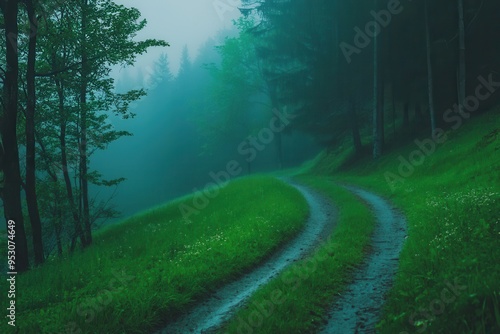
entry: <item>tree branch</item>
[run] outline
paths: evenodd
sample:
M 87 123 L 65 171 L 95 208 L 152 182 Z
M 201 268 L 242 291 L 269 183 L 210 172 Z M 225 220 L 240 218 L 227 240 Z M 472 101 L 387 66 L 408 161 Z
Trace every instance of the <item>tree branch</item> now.
M 35 73 L 35 76 L 38 77 L 48 77 L 56 75 L 60 73 L 65 72 L 72 69 L 77 68 L 83 65 L 85 63 L 82 61 L 75 63 L 64 67 L 60 69 L 55 70 L 44 73 Z M 87 62 L 88 62 L 99 59 L 101 57 L 97 57 L 97 56 L 87 60 Z

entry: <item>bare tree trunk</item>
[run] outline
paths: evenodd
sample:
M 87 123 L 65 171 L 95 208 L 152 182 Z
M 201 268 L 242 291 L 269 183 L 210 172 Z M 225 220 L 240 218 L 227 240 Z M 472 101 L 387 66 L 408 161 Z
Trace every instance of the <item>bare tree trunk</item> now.
M 29 40 L 27 65 L 26 80 L 27 97 L 26 120 L 26 184 L 25 188 L 27 205 L 32 231 L 33 247 L 36 266 L 44 262 L 44 257 L 42 233 L 42 228 L 38 205 L 36 189 L 36 175 L 35 142 L 35 119 L 36 103 L 35 80 L 36 49 L 37 37 L 37 19 L 33 0 L 27 0 L 26 5 L 27 13 L 31 28 L 31 34 Z
M 88 181 L 87 177 L 88 173 L 87 140 L 87 102 L 88 80 L 88 59 L 86 49 L 87 45 L 86 40 L 88 0 L 83 0 L 82 13 L 82 19 L 81 23 L 82 27 L 82 38 L 81 58 L 82 62 L 80 95 L 81 111 L 81 131 L 80 154 L 80 174 L 81 192 L 83 208 L 82 216 L 84 229 L 85 239 L 84 247 L 89 246 L 92 242 L 92 235 L 90 217 L 89 197 L 88 186 Z
M 396 111 L 395 84 L 396 80 L 395 69 L 393 66 L 390 70 L 391 90 L 391 92 L 392 116 L 393 139 L 395 142 L 397 134 L 396 123 Z M 394 26 L 391 25 L 390 28 L 390 39 L 387 48 L 389 50 L 393 49 L 392 48 L 394 39 L 395 31 Z M 392 52 L 390 56 L 393 56 Z
M 428 98 L 429 110 L 431 122 L 431 134 L 433 137 L 436 129 L 436 120 L 434 107 L 433 84 L 433 73 L 431 53 L 430 23 L 429 20 L 429 9 L 428 0 L 424 0 L 425 8 L 425 23 L 426 43 L 427 65 L 428 92 Z
M 380 131 L 380 124 L 381 114 L 382 110 L 380 109 L 381 105 L 380 100 L 380 77 L 379 54 L 379 37 L 376 35 L 374 38 L 374 47 L 373 64 L 374 68 L 373 83 L 373 95 L 374 93 L 373 102 L 373 158 L 376 159 L 380 157 L 382 153 L 382 134 Z M 378 9 L 378 1 L 374 0 L 375 5 L 375 9 Z
M 414 124 L 413 128 L 414 133 L 418 133 L 419 129 L 423 123 L 423 116 L 420 102 L 416 102 L 414 112 Z
M 357 116 L 356 105 L 355 99 L 351 97 L 349 100 L 350 106 L 350 110 L 348 111 L 350 120 L 352 134 L 353 144 L 356 154 L 359 154 L 362 150 L 362 144 L 359 129 Z
M 18 45 L 17 41 L 18 35 L 18 0 L 5 0 L 2 4 L 6 42 L 6 69 L 4 83 L 4 102 L 5 108 L 1 122 L 1 132 L 4 154 L 3 158 L 4 186 L 3 193 L 4 213 L 7 223 L 12 219 L 15 223 L 15 233 L 16 261 L 14 271 L 21 272 L 29 269 L 29 260 L 28 251 L 21 200 L 21 179 L 17 138 L 18 83 L 19 67 L 17 49 Z
M 397 136 L 396 121 L 396 106 L 395 91 L 394 82 L 393 80 L 392 89 L 391 87 L 392 106 L 392 118 L 393 134 L 393 138 L 395 141 Z M 394 80 L 394 76 L 393 79 Z
M 385 121 L 385 81 L 384 74 L 385 74 L 383 66 L 383 61 L 379 56 L 379 73 L 378 78 L 379 76 L 378 91 L 379 89 L 378 96 L 379 94 L 378 103 L 378 121 L 377 125 L 379 129 L 380 138 L 381 146 L 381 152 L 385 144 L 385 125 L 384 127 Z M 379 44 L 379 51 L 380 49 L 380 42 Z
M 67 157 L 66 136 L 66 125 L 67 123 L 64 106 L 64 88 L 59 79 L 55 78 L 54 80 L 56 84 L 58 93 L 59 102 L 60 124 L 60 132 L 59 136 L 61 153 L 61 162 L 63 174 L 68 199 L 73 217 L 75 232 L 70 249 L 71 253 L 74 249 L 76 244 L 76 238 L 80 238 L 82 244 L 86 244 L 85 237 L 82 229 L 79 215 L 75 203 L 71 181 L 69 173 Z
M 465 53 L 465 32 L 464 15 L 464 11 L 463 0 L 458 0 L 458 15 L 459 29 L 459 50 L 458 79 L 458 104 L 460 108 L 462 108 L 465 100 L 466 90 L 466 76 Z
M 410 104 L 407 100 L 404 105 L 403 116 L 403 125 L 404 129 L 408 131 L 408 130 L 410 126 L 409 115 L 409 110 Z
M 50 157 L 47 151 L 42 139 L 37 135 L 35 130 L 35 137 L 40 147 L 42 153 L 41 154 L 47 165 L 46 171 L 52 180 L 54 188 L 54 208 L 52 211 L 52 216 L 54 220 L 54 224 L 53 225 L 57 243 L 58 255 L 62 255 L 63 249 L 61 237 L 63 222 L 63 214 L 61 204 L 63 200 L 59 187 L 59 180 L 57 175 L 55 171 L 50 168 L 54 161 Z
M 277 150 L 278 162 L 278 166 L 279 170 L 282 170 L 283 168 L 283 145 L 282 140 L 283 142 L 283 137 L 281 132 L 277 132 L 275 135 L 276 141 Z
M 60 257 L 63 253 L 63 249 L 61 237 L 62 232 L 63 220 L 63 213 L 61 207 L 59 203 L 55 203 L 56 207 L 56 216 L 57 222 L 56 220 L 54 227 L 55 227 L 55 231 L 57 246 L 58 254 Z M 59 199 L 60 197 L 59 190 L 57 190 L 56 198 Z

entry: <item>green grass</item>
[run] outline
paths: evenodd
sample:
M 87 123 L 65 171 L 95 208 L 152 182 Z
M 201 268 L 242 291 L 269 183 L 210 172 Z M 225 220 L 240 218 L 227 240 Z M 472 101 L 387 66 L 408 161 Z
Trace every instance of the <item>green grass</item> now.
M 330 238 L 326 241 L 309 257 L 290 266 L 263 288 L 259 289 L 223 329 L 224 333 L 248 333 L 252 331 L 256 333 L 304 333 L 311 332 L 320 325 L 326 309 L 331 305 L 332 296 L 339 294 L 349 281 L 353 268 L 361 263 L 366 252 L 374 225 L 374 220 L 368 208 L 357 199 L 353 194 L 338 186 L 321 178 L 301 177 L 301 181 L 319 190 L 334 201 L 342 204 L 338 219 L 338 224 Z
M 320 156 L 311 170 L 312 174 L 334 176 L 335 180 L 358 184 L 390 198 L 407 216 L 409 227 L 409 236 L 401 255 L 399 270 L 395 284 L 389 295 L 379 329 L 383 333 L 415 332 L 444 333 L 500 333 L 500 192 L 500 107 L 485 114 L 467 121 L 457 131 L 449 131 L 447 141 L 437 145 L 436 151 L 425 158 L 420 166 L 415 167 L 412 174 L 391 185 L 386 179 L 387 171 L 397 175 L 400 155 L 406 159 L 418 148 L 414 142 L 388 153 L 377 162 L 368 157 L 356 160 L 331 152 Z M 455 295 L 449 295 L 450 285 L 455 285 Z
M 182 203 L 192 205 L 193 197 L 187 197 L 133 217 L 118 225 L 96 234 L 94 246 L 63 259 L 52 258 L 42 267 L 17 276 L 17 290 L 16 299 L 17 311 L 16 326 L 21 333 L 137 333 L 147 332 L 184 311 L 194 302 L 203 297 L 206 293 L 255 266 L 280 245 L 288 240 L 301 230 L 308 214 L 307 203 L 297 190 L 274 178 L 261 176 L 236 180 L 230 183 L 198 214 L 184 220 L 178 207 Z M 5 321 L 1 322 L 0 333 L 10 333 Z M 0 291 L 8 291 L 2 279 Z M 1 308 L 6 309 L 7 305 L 3 297 Z
M 354 158 L 350 149 L 344 147 L 320 154 L 311 164 L 307 176 L 300 179 L 324 193 L 340 205 L 339 223 L 329 242 L 308 258 L 292 265 L 269 284 L 259 290 L 223 330 L 235 333 L 245 323 L 258 333 L 310 333 L 318 327 L 334 296 L 341 293 L 351 277 L 352 269 L 359 265 L 369 248 L 369 240 L 374 221 L 369 211 L 355 196 L 330 181 L 357 184 L 389 198 L 406 214 L 409 228 L 395 283 L 389 294 L 378 330 L 382 333 L 418 332 L 441 333 L 500 333 L 500 128 L 500 108 L 476 118 L 468 121 L 458 131 L 449 131 L 447 141 L 443 143 L 406 177 L 400 177 L 394 184 L 387 181 L 388 172 L 397 175 L 401 157 L 407 159 L 418 147 L 413 143 L 395 148 L 375 162 L 369 156 Z M 184 220 L 178 206 L 183 203 L 191 205 L 198 195 L 186 197 L 131 218 L 123 223 L 96 234 L 95 243 L 91 248 L 63 259 L 51 259 L 42 267 L 18 276 L 16 297 L 18 330 L 22 333 L 96 333 L 143 333 L 180 314 L 211 291 L 255 266 L 278 247 L 300 231 L 307 215 L 307 205 L 298 191 L 274 178 L 263 176 L 237 180 L 226 186 L 199 214 Z M 0 326 L 0 333 L 9 332 L 4 320 Z M 6 281 L 1 280 L 0 291 L 7 291 Z

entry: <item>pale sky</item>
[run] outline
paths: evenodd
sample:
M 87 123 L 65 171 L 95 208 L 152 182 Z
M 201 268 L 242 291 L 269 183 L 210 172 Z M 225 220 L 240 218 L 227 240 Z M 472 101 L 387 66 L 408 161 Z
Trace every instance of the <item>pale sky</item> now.
M 169 58 L 171 69 L 174 74 L 177 72 L 183 47 L 187 45 L 191 58 L 196 58 L 199 47 L 208 39 L 215 36 L 218 31 L 227 28 L 231 28 L 232 20 L 241 15 L 237 7 L 241 4 L 241 0 L 144 0 L 140 1 L 134 0 L 115 0 L 116 3 L 137 8 L 148 22 L 146 28 L 138 34 L 137 39 L 151 38 L 162 39 L 170 43 L 171 47 L 150 49 L 147 55 L 139 57 L 136 66 L 139 70 L 147 73 L 151 71 L 150 66 L 159 56 L 161 52 L 166 52 Z M 116 77 L 120 78 L 120 73 L 115 72 Z

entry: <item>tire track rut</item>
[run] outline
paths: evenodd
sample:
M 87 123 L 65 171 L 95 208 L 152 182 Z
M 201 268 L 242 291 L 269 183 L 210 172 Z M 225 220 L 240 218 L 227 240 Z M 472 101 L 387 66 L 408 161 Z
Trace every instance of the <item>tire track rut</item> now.
M 303 258 L 312 252 L 331 232 L 336 221 L 336 211 L 330 201 L 311 188 L 301 185 L 289 180 L 284 180 L 302 193 L 310 208 L 309 217 L 303 229 L 299 234 L 263 263 L 249 273 L 237 280 L 224 286 L 216 291 L 209 297 L 199 303 L 176 321 L 170 324 L 154 334 L 195 333 L 213 333 L 239 309 L 257 289 L 267 283 L 293 262 Z
M 375 333 L 375 326 L 380 316 L 381 310 L 385 301 L 385 296 L 392 285 L 398 266 L 399 255 L 402 249 L 406 234 L 406 222 L 404 216 L 391 205 L 388 201 L 373 193 L 356 187 L 346 186 L 344 187 L 354 193 L 370 207 L 376 218 L 376 225 L 371 241 L 371 251 L 360 268 L 355 271 L 353 281 L 334 304 L 328 315 L 327 325 L 322 329 L 321 334 L 342 334 Z

